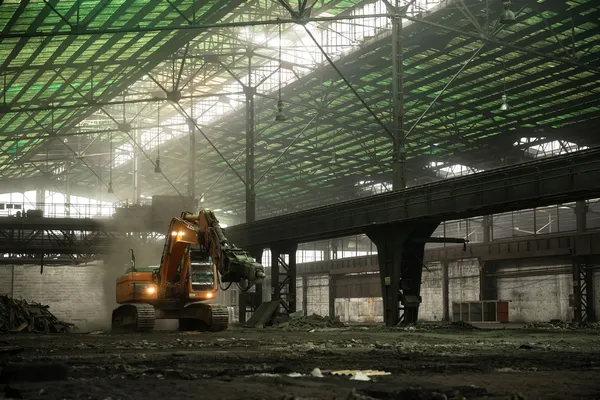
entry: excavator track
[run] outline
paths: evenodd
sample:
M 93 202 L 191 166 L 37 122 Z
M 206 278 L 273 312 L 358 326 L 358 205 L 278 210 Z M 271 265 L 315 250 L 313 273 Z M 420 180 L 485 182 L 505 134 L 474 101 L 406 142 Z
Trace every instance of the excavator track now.
M 199 302 L 186 305 L 183 312 L 184 317 L 180 319 L 180 330 L 208 331 L 219 332 L 227 329 L 229 321 L 229 314 L 227 306 L 202 303 Z
M 113 310 L 112 317 L 112 331 L 129 332 L 146 332 L 153 331 L 155 320 L 155 308 L 150 304 L 129 303 L 131 304 L 124 304 Z
M 215 332 L 219 332 L 227 329 L 229 321 L 229 314 L 227 306 L 215 305 L 209 305 L 211 308 L 211 324 L 208 330 Z

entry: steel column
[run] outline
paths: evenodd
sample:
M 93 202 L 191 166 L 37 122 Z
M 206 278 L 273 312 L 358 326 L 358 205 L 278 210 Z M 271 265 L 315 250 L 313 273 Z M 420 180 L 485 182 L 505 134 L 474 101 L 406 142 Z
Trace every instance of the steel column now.
M 430 237 L 441 221 L 429 221 L 412 224 L 395 224 L 386 226 L 369 228 L 365 232 L 377 246 L 384 311 L 384 321 L 387 326 L 393 326 L 402 323 L 407 324 L 416 322 L 418 318 L 418 309 L 421 302 L 420 290 L 422 273 L 424 249 L 425 243 L 421 241 L 413 241 L 414 238 Z
M 65 215 L 66 217 L 70 217 L 71 213 L 71 197 L 70 178 L 69 163 L 65 161 L 65 168 L 64 172 L 65 182 L 65 206 L 64 204 L 65 210 Z
M 576 218 L 576 229 L 578 233 L 584 233 L 587 229 L 587 225 L 586 223 L 588 207 L 586 201 L 582 200 L 583 201 L 577 201 L 575 205 L 575 209 L 574 210 Z
M 280 301 L 280 306 L 284 309 L 284 313 L 292 313 L 296 311 L 296 256 L 297 244 L 287 244 L 283 245 L 279 244 L 270 246 L 272 258 L 271 271 L 271 301 Z M 289 257 L 289 260 L 286 264 L 284 256 L 286 253 Z
M 489 215 L 484 215 L 482 219 L 483 237 L 482 243 L 489 243 L 491 240 L 491 223 L 492 217 Z
M 336 288 L 336 277 L 332 275 L 329 275 L 329 283 L 328 287 L 329 291 L 329 317 L 335 317 L 335 310 Z
M 573 317 L 573 321 L 578 322 L 590 322 L 595 321 L 594 290 L 593 270 L 588 263 L 585 257 L 578 256 L 574 256 L 572 263 L 572 270 L 573 292 L 571 300 L 571 304 L 574 313 Z
M 251 55 L 249 57 L 248 73 L 249 71 L 248 84 L 244 89 L 246 102 L 246 165 L 245 170 L 246 212 L 246 222 L 251 222 L 255 221 L 256 209 L 256 200 L 254 172 L 255 128 L 255 89 L 252 85 Z
M 308 315 L 307 304 L 308 306 L 308 280 L 306 276 L 302 276 L 302 305 L 303 315 L 306 316 Z
M 441 262 L 442 274 L 442 293 L 443 315 L 442 320 L 447 322 L 450 321 L 450 315 L 449 292 L 449 261 L 445 260 Z
M 188 195 L 194 199 L 194 204 L 196 204 L 196 180 L 195 176 L 196 168 L 196 132 L 194 123 L 189 123 L 189 133 L 188 166 L 188 180 L 187 187 Z
M 136 145 L 133 149 L 133 159 L 132 166 L 133 170 L 132 183 L 132 204 L 139 204 L 141 195 L 139 184 L 139 177 L 140 155 L 140 150 Z M 140 140 L 140 130 L 135 130 L 134 135 L 139 143 Z
M 393 62 L 392 71 L 393 114 L 394 126 L 393 149 L 393 155 L 392 159 L 393 167 L 393 189 L 396 190 L 406 188 L 406 157 L 404 125 L 404 98 L 403 94 L 404 84 L 403 45 L 402 37 L 403 27 L 402 18 L 396 7 L 395 11 L 391 18 L 392 22 L 392 58 Z
M 578 322 L 582 322 L 584 319 L 584 312 L 583 310 L 584 306 L 583 302 L 585 301 L 582 295 L 582 290 L 581 286 L 582 282 L 582 278 L 581 274 L 582 270 L 581 266 L 580 261 L 577 257 L 574 257 L 572 265 L 573 299 L 572 297 L 573 317 L 573 321 Z

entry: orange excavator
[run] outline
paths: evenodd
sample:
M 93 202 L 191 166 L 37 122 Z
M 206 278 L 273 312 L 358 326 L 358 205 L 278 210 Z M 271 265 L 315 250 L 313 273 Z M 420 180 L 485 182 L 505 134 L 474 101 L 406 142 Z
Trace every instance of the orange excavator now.
M 125 274 L 117 279 L 116 292 L 116 300 L 119 305 L 112 313 L 112 330 L 117 331 L 141 332 L 154 330 L 155 319 L 179 319 L 179 330 L 197 330 L 222 331 L 228 327 L 229 315 L 227 307 L 213 303 L 220 283 L 237 283 L 242 290 L 247 290 L 254 284 L 260 283 L 265 276 L 264 267 L 246 252 L 229 244 L 213 212 L 209 210 L 201 210 L 197 216 L 186 212 L 172 219 L 166 236 L 160 265 L 156 267 L 136 267 L 134 253 L 131 249 L 131 265 Z

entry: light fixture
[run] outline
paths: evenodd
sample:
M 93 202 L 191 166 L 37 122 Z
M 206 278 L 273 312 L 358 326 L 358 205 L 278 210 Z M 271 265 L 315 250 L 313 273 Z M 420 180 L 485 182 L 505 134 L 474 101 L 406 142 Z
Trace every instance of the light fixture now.
M 155 167 L 154 172 L 157 173 L 162 173 L 162 171 L 160 165 L 160 159 L 158 156 L 155 163 Z
M 277 107 L 278 111 L 276 112 L 275 121 L 278 122 L 283 122 L 287 121 L 287 116 L 284 114 L 283 109 L 283 104 L 282 100 L 278 100 L 277 105 Z
M 507 97 L 505 93 L 503 93 L 502 96 L 502 103 L 500 109 L 502 111 L 507 111 L 509 110 L 509 106 L 507 101 Z
M 113 194 L 114 192 L 112 184 L 112 181 L 109 181 L 108 185 L 108 189 L 107 193 L 109 194 Z
M 283 103 L 281 99 L 282 73 L 282 62 L 281 39 L 281 22 L 279 25 L 279 73 L 278 75 L 279 79 L 278 98 L 277 107 L 278 111 L 276 112 L 275 119 L 276 122 L 286 122 L 287 118 L 283 111 Z
M 504 10 L 501 15 L 500 20 L 499 22 L 503 24 L 512 24 L 516 22 L 516 18 L 514 13 L 510 8 L 512 3 L 511 0 L 503 0 Z

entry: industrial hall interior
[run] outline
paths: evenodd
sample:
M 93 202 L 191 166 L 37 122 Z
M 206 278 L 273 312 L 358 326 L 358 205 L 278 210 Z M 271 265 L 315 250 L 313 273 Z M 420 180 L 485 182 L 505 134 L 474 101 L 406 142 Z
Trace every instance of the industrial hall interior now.
M 203 399 L 600 399 L 600 327 L 600 2 L 593 0 L 0 0 L 0 397 L 20 399 L 151 400 L 174 396 Z

